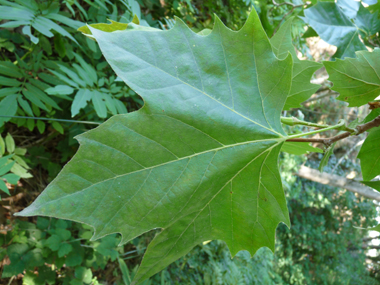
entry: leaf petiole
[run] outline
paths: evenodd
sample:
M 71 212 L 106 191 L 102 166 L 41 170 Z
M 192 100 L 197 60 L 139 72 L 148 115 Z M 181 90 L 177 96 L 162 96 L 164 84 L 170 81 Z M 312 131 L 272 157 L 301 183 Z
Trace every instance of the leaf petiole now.
M 289 136 L 288 135 L 288 139 L 304 137 L 303 136 L 311 135 L 326 131 L 334 129 L 340 129 L 343 127 L 345 127 L 345 122 L 344 120 L 340 120 L 337 125 L 329 126 L 328 127 L 313 131 L 304 133 L 297 134 Z M 305 123 L 307 123 L 306 121 Z
M 323 124 L 319 124 L 303 121 L 298 119 L 294 117 L 281 117 L 281 123 L 292 126 L 297 125 L 303 125 L 311 127 L 324 128 L 330 127 L 330 125 Z
M 307 126 L 310 127 L 323 128 L 323 129 L 331 127 L 330 125 L 324 124 L 318 124 L 310 122 L 300 120 L 294 117 L 281 117 L 281 121 L 282 123 L 290 126 L 301 125 Z M 357 131 L 353 128 L 349 128 L 344 124 L 338 128 L 339 130 L 343 131 L 347 131 L 351 133 L 355 133 Z

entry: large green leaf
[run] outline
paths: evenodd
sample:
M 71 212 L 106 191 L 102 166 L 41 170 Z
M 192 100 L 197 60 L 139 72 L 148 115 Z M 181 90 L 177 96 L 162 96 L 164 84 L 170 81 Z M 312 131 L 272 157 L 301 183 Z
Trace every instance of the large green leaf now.
M 296 54 L 295 49 L 292 43 L 291 34 L 292 23 L 294 18 L 291 18 L 284 23 L 276 34 L 270 40 L 275 54 L 280 59 L 284 58 L 290 53 L 293 59 L 293 73 L 292 86 L 284 107 L 286 110 L 300 107 L 300 104 L 309 98 L 319 89 L 320 85 L 312 84 L 310 82 L 311 77 L 315 71 L 322 67 L 322 64 L 316 62 L 304 60 L 299 60 Z
M 362 51 L 356 53 L 357 58 L 353 59 L 337 60 L 333 62 L 323 62 L 329 75 L 329 80 L 333 82 L 334 85 L 332 89 L 340 93 L 339 97 L 337 99 L 348 102 L 350 107 L 361 106 L 377 98 L 380 94 L 380 49 L 376 49 L 372 52 Z
M 378 175 L 380 175 L 380 149 L 379 145 L 380 139 L 380 127 L 371 130 L 368 136 L 364 142 L 357 157 L 361 160 L 360 161 L 362 172 L 363 179 L 368 181 L 374 178 Z
M 274 250 L 275 232 L 278 223 L 283 222 L 289 226 L 289 218 L 277 164 L 278 154 L 287 137 L 281 126 L 280 115 L 290 89 L 293 69 L 291 55 L 282 60 L 276 58 L 256 13 L 252 12 L 244 27 L 238 32 L 231 31 L 217 18 L 212 32 L 207 36 L 196 35 L 179 19 L 170 31 L 150 30 L 131 24 L 134 28 L 110 33 L 90 28 L 104 55 L 117 74 L 121 78 L 144 99 L 145 106 L 137 112 L 113 117 L 97 128 L 77 137 L 81 145 L 78 152 L 34 203 L 18 214 L 24 216 L 41 215 L 67 219 L 89 224 L 95 228 L 94 240 L 112 233 L 122 233 L 122 244 L 147 231 L 157 228 L 163 229 L 150 244 L 135 279 L 136 283 L 148 278 L 191 250 L 194 246 L 203 241 L 215 239 L 225 239 L 233 257 L 239 250 L 248 250 L 252 255 L 263 245 Z
M 366 50 L 366 48 L 359 38 L 359 29 L 335 2 L 319 2 L 310 8 L 309 8 L 304 11 L 305 17 L 301 18 L 312 27 L 324 41 L 339 48 L 334 56 L 338 58 L 355 57 L 355 51 Z
M 371 179 L 375 177 L 380 174 L 380 167 L 379 169 L 380 161 L 380 151 L 378 145 L 379 140 L 380 142 L 380 128 L 375 128 L 368 130 L 369 134 L 366 139 L 357 157 L 360 158 L 362 173 L 363 178 Z M 375 109 L 360 123 L 366 123 L 371 121 L 380 115 L 380 109 Z M 380 181 L 361 181 L 365 184 L 380 191 Z

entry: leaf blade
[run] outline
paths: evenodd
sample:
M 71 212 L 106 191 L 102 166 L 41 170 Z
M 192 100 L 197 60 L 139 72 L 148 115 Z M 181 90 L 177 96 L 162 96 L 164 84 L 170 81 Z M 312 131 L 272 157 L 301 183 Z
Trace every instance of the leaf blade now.
M 81 147 L 76 155 L 60 174 L 29 208 L 25 209 L 20 215 L 52 215 L 89 224 L 95 228 L 94 239 L 116 232 L 123 234 L 121 244 L 153 228 L 164 228 L 158 239 L 168 234 L 172 239 L 175 232 L 186 232 L 200 216 L 202 229 L 208 224 L 206 209 L 211 204 L 216 215 L 229 217 L 229 224 L 215 222 L 213 228 L 194 238 L 191 244 L 181 243 L 181 252 L 189 251 L 194 245 L 194 241 L 225 238 L 233 254 L 242 249 L 247 249 L 253 254 L 261 246 L 274 247 L 274 232 L 279 222 L 290 223 L 277 165 L 278 153 L 286 137 L 280 122 L 280 115 L 290 89 L 293 69 L 291 55 L 280 61 L 274 54 L 256 13 L 252 12 L 245 26 L 238 32 L 231 32 L 217 18 L 213 31 L 207 36 L 196 35 L 179 19 L 171 31 L 155 31 L 139 28 L 112 33 L 91 30 L 106 58 L 117 74 L 145 100 L 144 108 L 130 114 L 114 116 L 96 129 L 79 136 Z M 172 262 L 178 257 L 173 252 L 164 262 L 150 266 L 148 271 L 140 270 L 136 278 L 141 281 L 160 269 L 162 265 Z M 161 252 L 152 247 L 144 258 L 146 264 L 151 264 Z M 232 227 L 234 219 L 230 214 L 235 214 L 240 223 L 235 225 L 237 231 L 247 225 L 243 236 L 236 235 Z M 239 202 L 245 204 L 243 212 Z

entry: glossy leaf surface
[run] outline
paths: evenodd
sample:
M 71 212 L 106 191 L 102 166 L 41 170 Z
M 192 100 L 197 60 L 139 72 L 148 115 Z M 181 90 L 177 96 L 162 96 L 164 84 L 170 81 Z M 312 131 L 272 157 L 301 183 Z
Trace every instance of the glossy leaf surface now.
M 148 278 L 191 250 L 194 246 L 203 241 L 217 239 L 226 241 L 233 257 L 239 250 L 247 250 L 253 255 L 262 245 L 274 249 L 275 230 L 279 222 L 289 225 L 289 218 L 277 164 L 278 154 L 287 137 L 281 126 L 280 115 L 290 90 L 293 70 L 291 55 L 282 60 L 276 58 L 256 13 L 252 12 L 245 26 L 238 32 L 231 31 L 217 18 L 213 31 L 207 36 L 196 35 L 180 19 L 170 31 L 149 30 L 136 25 L 131 29 L 109 33 L 90 28 L 104 55 L 117 74 L 121 78 L 145 100 L 145 106 L 137 112 L 113 117 L 99 127 L 78 137 L 81 146 L 78 152 L 57 177 L 30 207 L 21 212 L 22 216 L 43 215 L 67 219 L 89 224 L 95 228 L 94 239 L 116 232 L 122 233 L 122 244 L 147 231 L 157 228 L 164 229 L 149 245 L 134 282 L 139 282 Z

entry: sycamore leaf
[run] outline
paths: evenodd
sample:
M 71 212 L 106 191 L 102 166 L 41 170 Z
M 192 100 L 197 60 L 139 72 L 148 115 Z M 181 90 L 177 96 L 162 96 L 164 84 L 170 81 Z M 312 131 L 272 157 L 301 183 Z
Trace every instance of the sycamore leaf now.
M 275 54 L 278 58 L 283 59 L 290 53 L 293 59 L 293 71 L 292 86 L 284 107 L 285 110 L 300 107 L 300 104 L 309 98 L 319 89 L 320 85 L 310 83 L 311 77 L 315 71 L 322 67 L 322 64 L 316 62 L 304 60 L 299 60 L 296 54 L 295 49 L 292 43 L 291 34 L 292 23 L 294 18 L 291 18 L 284 23 L 276 34 L 270 40 Z
M 325 62 L 323 63 L 329 75 L 329 79 L 334 85 L 332 89 L 340 93 L 339 97 L 337 99 L 348 102 L 350 107 L 361 106 L 378 97 L 380 93 L 380 49 L 375 49 L 373 52 L 363 51 L 356 52 L 357 58 L 353 59 L 348 58 L 344 60 L 337 59 L 335 62 Z
M 357 15 L 356 18 L 355 24 L 363 31 L 363 35 L 366 36 L 370 36 L 376 34 L 380 29 L 380 22 L 378 18 L 378 12 L 372 13 L 374 14 L 370 13 L 366 8 L 364 8 L 361 4 Z
M 304 12 L 305 17 L 300 17 L 313 28 L 323 40 L 330 44 L 338 47 L 337 51 L 334 57 L 340 58 L 351 57 L 355 57 L 355 51 L 362 50 L 366 50 L 366 48 L 359 38 L 359 29 L 335 2 L 322 2 L 318 1 L 318 3 L 310 8 L 306 9 Z
M 369 133 L 359 152 L 358 157 L 360 160 L 362 172 L 362 175 L 365 180 L 370 180 L 380 174 L 380 150 L 378 146 L 378 143 L 380 139 L 380 128 L 373 128 L 368 131 Z M 360 123 L 366 123 L 373 120 L 380 115 L 380 109 L 375 109 Z M 380 191 L 380 189 L 370 185 L 370 184 L 374 185 L 378 185 L 379 181 L 374 182 L 370 181 L 367 182 L 363 181 L 363 183 Z
M 363 179 L 368 181 L 374 178 L 378 175 L 380 175 L 380 149 L 379 145 L 380 137 L 380 127 L 371 130 L 368 135 L 362 146 L 358 155 L 360 161 L 362 172 Z
M 163 229 L 150 244 L 133 284 L 145 280 L 188 252 L 196 245 L 206 240 L 221 239 L 227 242 L 233 257 L 239 250 L 248 250 L 252 255 L 261 247 L 266 246 L 274 251 L 275 229 L 280 222 L 290 225 L 288 212 L 277 164 L 279 151 L 287 137 L 281 126 L 280 115 L 290 89 L 293 69 L 291 55 L 280 61 L 276 56 L 254 10 L 242 30 L 235 32 L 230 30 L 217 18 L 212 32 L 206 37 L 191 31 L 180 19 L 170 31 L 151 30 L 135 25 L 134 29 L 109 33 L 90 28 L 105 57 L 117 74 L 137 93 L 143 97 L 145 104 L 139 111 L 113 117 L 97 128 L 77 137 L 81 145 L 77 153 L 33 204 L 18 214 L 23 216 L 42 215 L 72 220 L 91 225 L 95 229 L 93 240 L 112 233 L 122 233 L 122 244 L 147 231 L 157 228 Z

